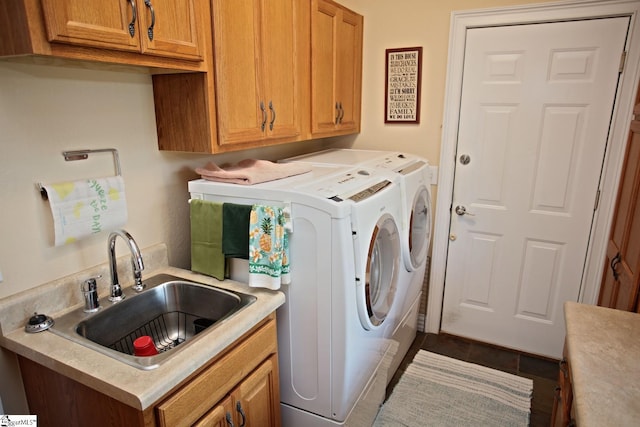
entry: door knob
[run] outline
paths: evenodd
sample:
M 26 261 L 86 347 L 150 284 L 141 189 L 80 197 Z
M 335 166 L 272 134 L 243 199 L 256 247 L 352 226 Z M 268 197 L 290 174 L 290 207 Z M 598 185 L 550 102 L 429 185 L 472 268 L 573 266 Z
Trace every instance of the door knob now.
M 466 215 L 473 216 L 475 215 L 467 211 L 465 206 L 459 205 L 455 207 L 455 213 L 460 216 Z

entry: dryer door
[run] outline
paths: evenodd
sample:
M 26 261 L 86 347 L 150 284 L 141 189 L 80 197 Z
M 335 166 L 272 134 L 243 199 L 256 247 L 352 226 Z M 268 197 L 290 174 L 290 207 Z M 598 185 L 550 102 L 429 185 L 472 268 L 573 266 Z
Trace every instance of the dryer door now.
M 426 259 L 430 241 L 431 223 L 430 195 L 426 187 L 421 187 L 419 192 L 415 196 L 412 207 L 409 225 L 408 241 L 409 249 L 409 260 L 412 265 L 406 265 L 407 269 L 414 270 L 422 266 Z
M 358 296 L 358 312 L 363 326 L 369 331 L 382 325 L 392 308 L 396 293 L 398 268 L 400 256 L 400 240 L 398 228 L 394 219 L 386 213 L 378 221 L 371 238 L 368 253 L 365 283 L 362 294 Z

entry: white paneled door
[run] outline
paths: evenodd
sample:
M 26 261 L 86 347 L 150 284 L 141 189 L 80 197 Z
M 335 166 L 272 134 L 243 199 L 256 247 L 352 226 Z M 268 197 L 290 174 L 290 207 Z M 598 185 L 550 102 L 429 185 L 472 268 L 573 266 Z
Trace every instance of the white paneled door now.
M 627 17 L 469 29 L 467 33 L 447 266 L 441 331 L 551 357 L 560 357 L 564 338 L 563 302 L 578 300 L 596 198 L 629 21 Z

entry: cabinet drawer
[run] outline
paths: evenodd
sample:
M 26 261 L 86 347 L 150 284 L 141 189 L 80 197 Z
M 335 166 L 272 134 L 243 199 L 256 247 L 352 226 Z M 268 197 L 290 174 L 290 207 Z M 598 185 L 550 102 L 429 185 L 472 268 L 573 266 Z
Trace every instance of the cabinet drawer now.
M 238 344 L 220 359 L 210 366 L 162 403 L 157 406 L 158 425 L 169 427 L 184 426 L 191 425 L 206 413 L 264 360 L 271 354 L 276 353 L 277 347 L 276 322 L 272 319 Z

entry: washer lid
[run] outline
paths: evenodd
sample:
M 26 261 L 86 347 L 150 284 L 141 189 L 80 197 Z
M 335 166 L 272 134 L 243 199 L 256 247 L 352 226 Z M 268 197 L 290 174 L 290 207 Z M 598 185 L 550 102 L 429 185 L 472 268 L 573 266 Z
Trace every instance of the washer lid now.
M 387 185 L 391 183 L 383 176 L 379 176 L 376 172 L 364 167 L 358 167 L 330 177 L 303 185 L 295 187 L 296 190 L 301 192 L 319 195 L 327 199 L 332 199 L 339 201 L 351 199 L 357 202 L 379 191 Z

